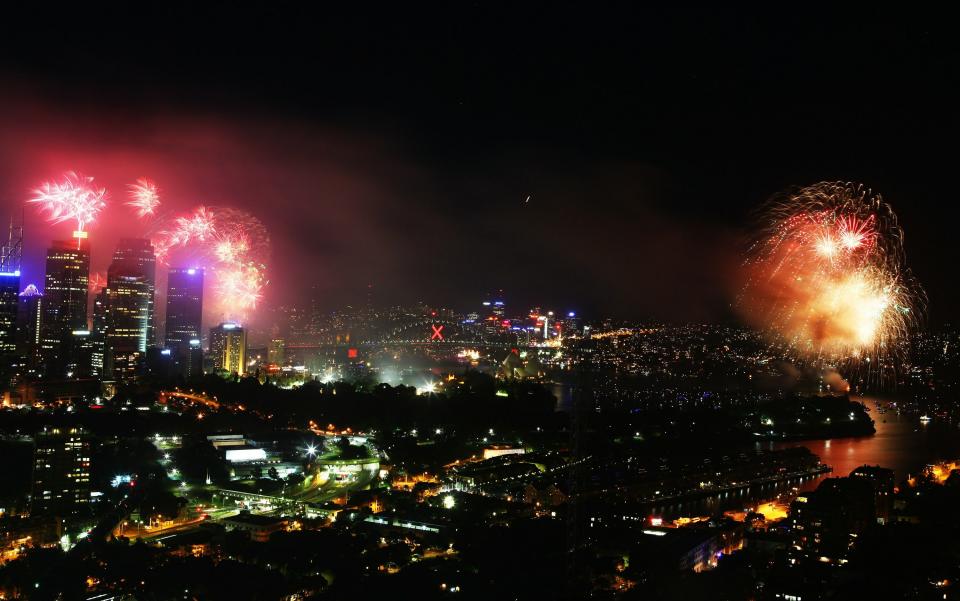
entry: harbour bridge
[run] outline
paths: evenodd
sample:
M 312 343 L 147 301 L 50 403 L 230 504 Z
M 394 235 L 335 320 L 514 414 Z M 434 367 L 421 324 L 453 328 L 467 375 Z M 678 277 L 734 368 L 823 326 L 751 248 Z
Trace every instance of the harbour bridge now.
M 395 320 L 377 334 L 366 339 L 347 342 L 289 343 L 285 346 L 290 349 L 379 348 L 396 346 L 443 347 L 462 347 L 511 350 L 515 348 L 533 346 L 529 343 L 511 336 L 486 336 L 481 328 L 452 319 L 428 316 L 407 319 Z

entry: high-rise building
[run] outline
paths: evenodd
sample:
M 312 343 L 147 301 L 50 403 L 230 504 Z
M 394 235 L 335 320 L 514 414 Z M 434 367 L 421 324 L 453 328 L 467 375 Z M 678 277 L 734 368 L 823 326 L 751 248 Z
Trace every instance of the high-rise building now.
M 197 268 L 171 268 L 168 272 L 166 308 L 166 330 L 165 345 L 171 348 L 188 346 L 190 340 L 200 338 L 201 328 L 204 277 L 204 270 Z
M 131 270 L 129 265 L 113 263 L 108 271 L 108 285 L 106 291 L 108 315 L 106 333 L 105 374 L 111 374 L 114 379 L 121 381 L 132 379 L 139 374 L 146 356 L 150 301 L 151 295 L 149 282 L 143 273 Z
M 204 275 L 203 269 L 192 268 L 172 268 L 168 271 L 167 288 L 165 336 L 165 346 L 171 350 L 180 372 L 186 377 L 198 375 L 202 368 L 202 354 L 193 350 L 200 348 Z
M 119 242 L 107 275 L 107 286 L 103 295 L 99 294 L 95 302 L 95 323 L 93 341 L 97 340 L 98 329 L 103 329 L 104 350 L 102 354 L 103 372 L 106 377 L 121 381 L 130 380 L 142 373 L 152 333 L 152 317 L 155 277 L 155 257 L 149 240 L 130 238 Z M 99 362 L 98 352 L 92 352 L 91 361 Z
M 18 351 L 26 372 L 32 375 L 36 375 L 40 362 L 40 345 L 41 317 L 43 301 L 43 296 L 34 284 L 30 284 L 18 295 L 17 338 Z
M 239 324 L 227 322 L 210 329 L 210 353 L 211 363 L 215 371 L 221 371 L 243 375 L 245 371 L 246 355 L 246 332 Z
M 80 428 L 46 428 L 35 436 L 35 444 L 32 481 L 31 513 L 64 516 L 73 515 L 80 512 L 90 501 L 90 440 L 86 432 Z
M 69 361 L 66 351 L 71 346 L 73 330 L 87 330 L 87 301 L 90 257 L 88 244 L 83 239 L 76 241 L 55 241 L 47 253 L 44 298 L 42 309 L 40 341 L 41 355 L 48 377 L 65 378 Z
M 155 291 L 156 285 L 156 260 L 154 250 L 150 240 L 139 238 L 124 238 L 119 241 L 114 254 L 112 265 L 128 274 L 139 274 L 144 277 L 149 291 L 147 313 L 146 345 L 151 346 L 157 343 L 155 330 L 156 326 L 154 314 Z
M 16 325 L 19 306 L 20 278 L 20 271 L 19 269 L 12 271 L 0 271 L 0 356 L 11 356 L 16 353 L 17 347 Z
M 4 367 L 8 367 L 11 359 L 16 363 L 17 341 L 16 328 L 19 303 L 20 281 L 20 273 L 22 254 L 22 226 L 15 226 L 11 219 L 8 239 L 7 243 L 0 247 L 0 357 L 3 357 Z
M 67 355 L 69 359 L 67 366 L 67 377 L 78 378 L 100 377 L 101 370 L 97 363 L 97 345 L 90 330 L 74 330 L 71 337 L 69 351 Z
M 107 362 L 106 353 L 107 332 L 109 323 L 109 306 L 108 287 L 103 287 L 97 293 L 94 299 L 91 334 L 93 349 L 91 359 L 92 371 L 101 376 L 105 374 L 105 367 Z
M 203 352 L 201 344 L 201 340 L 198 338 L 189 341 L 188 348 L 185 358 L 180 361 L 181 373 L 187 378 L 195 377 L 203 373 Z

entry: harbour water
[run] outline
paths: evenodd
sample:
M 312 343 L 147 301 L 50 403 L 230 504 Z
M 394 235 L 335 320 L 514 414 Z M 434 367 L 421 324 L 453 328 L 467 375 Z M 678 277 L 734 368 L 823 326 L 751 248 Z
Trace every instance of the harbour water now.
M 764 443 L 774 450 L 795 446 L 805 446 L 825 463 L 833 468 L 833 473 L 804 483 L 803 490 L 814 489 L 823 477 L 847 476 L 854 469 L 862 465 L 876 465 L 893 469 L 898 483 L 911 474 L 915 474 L 929 464 L 940 461 L 960 458 L 960 428 L 950 421 L 935 419 L 924 423 L 917 414 L 898 414 L 894 409 L 881 414 L 874 398 L 854 398 L 864 403 L 871 410 L 870 414 L 875 423 L 876 433 L 872 436 L 776 443 Z
M 937 419 L 925 422 L 916 414 L 899 414 L 893 409 L 881 414 L 874 398 L 855 398 L 867 406 L 875 423 L 876 433 L 870 436 L 782 442 L 768 441 L 755 443 L 757 449 L 776 450 L 799 446 L 806 447 L 834 470 L 830 473 L 757 486 L 680 503 L 664 504 L 650 507 L 650 513 L 668 519 L 682 517 L 711 515 L 730 510 L 735 511 L 769 502 L 788 503 L 797 493 L 814 490 L 824 478 L 846 476 L 860 465 L 876 465 L 893 469 L 897 483 L 923 469 L 926 465 L 940 461 L 960 459 L 960 429 L 956 423 Z

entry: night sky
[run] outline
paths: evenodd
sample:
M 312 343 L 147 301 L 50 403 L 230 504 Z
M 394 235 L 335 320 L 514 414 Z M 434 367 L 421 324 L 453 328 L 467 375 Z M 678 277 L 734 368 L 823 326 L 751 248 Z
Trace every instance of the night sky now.
M 315 291 L 327 309 L 361 300 L 372 283 L 378 304 L 423 301 L 465 309 L 476 305 L 487 291 L 502 289 L 509 305 L 578 309 L 592 316 L 680 320 L 727 320 L 733 279 L 756 206 L 788 187 L 824 180 L 859 180 L 883 194 L 900 214 L 908 261 L 928 291 L 931 322 L 951 321 L 960 303 L 955 236 L 958 85 L 958 44 L 952 20 L 938 14 L 908 15 L 873 8 L 847 13 L 810 11 L 805 14 L 704 9 L 665 13 L 550 4 L 485 6 L 449 3 L 416 12 L 370 6 L 353 15 L 285 6 L 253 13 L 225 4 L 203 9 L 166 5 L 152 13 L 15 15 L 4 25 L 0 45 L 0 195 L 4 214 L 16 210 L 37 183 L 72 168 L 94 176 L 115 194 L 114 209 L 91 231 L 95 268 L 104 271 L 117 236 L 144 230 L 121 205 L 125 185 L 144 175 L 158 181 L 170 209 L 205 204 L 241 207 L 259 217 L 272 234 L 268 303 L 294 302 Z M 27 281 L 41 280 L 43 251 L 50 238 L 69 236 L 69 225 L 52 228 L 27 208 Z

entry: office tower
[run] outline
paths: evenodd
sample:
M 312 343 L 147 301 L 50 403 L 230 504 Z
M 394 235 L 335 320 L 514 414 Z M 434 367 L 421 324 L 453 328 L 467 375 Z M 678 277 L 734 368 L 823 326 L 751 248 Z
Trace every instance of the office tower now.
M 170 348 L 185 348 L 191 339 L 200 339 L 201 327 L 204 275 L 204 270 L 196 268 L 171 268 L 168 272 L 166 311 L 166 332 L 165 345 Z
M 113 257 L 113 264 L 116 268 L 128 274 L 139 274 L 144 277 L 149 291 L 147 313 L 146 346 L 151 346 L 157 343 L 155 328 L 154 304 L 155 300 L 156 276 L 156 260 L 153 247 L 149 239 L 133 238 L 126 238 L 119 241 Z
M 87 329 L 87 291 L 89 276 L 89 247 L 83 239 L 76 241 L 55 241 L 47 253 L 44 299 L 42 305 L 40 344 L 41 357 L 49 378 L 66 378 L 66 366 L 69 360 L 66 354 L 71 345 L 72 331 Z
M 186 378 L 190 378 L 199 375 L 203 374 L 203 352 L 200 338 L 190 340 L 189 342 L 185 360 L 181 363 L 182 367 L 182 373 Z
M 107 275 L 107 286 L 102 299 L 99 293 L 95 303 L 95 334 L 98 329 L 103 329 L 104 349 L 102 353 L 103 372 L 105 377 L 120 381 L 131 380 L 142 373 L 152 329 L 151 317 L 153 304 L 155 275 L 155 257 L 149 240 L 132 238 L 119 241 Z M 99 361 L 98 353 L 93 353 L 93 361 Z M 98 300 L 103 306 L 97 305 Z
M 0 356 L 15 355 L 17 349 L 16 330 L 17 317 L 19 305 L 19 299 L 20 271 L 0 271 Z
M 150 283 L 144 274 L 131 264 L 113 262 L 108 271 L 108 283 L 106 291 L 107 313 L 106 343 L 104 373 L 118 381 L 129 380 L 139 375 L 146 354 L 151 292 Z
M 68 356 L 67 371 L 67 377 L 82 378 L 97 377 L 101 375 L 101 366 L 97 365 L 97 345 L 90 330 L 74 330 L 71 336 Z
M 91 367 L 93 372 L 101 376 L 105 375 L 106 360 L 106 351 L 107 331 L 109 323 L 109 308 L 108 287 L 103 287 L 97 293 L 94 300 L 91 333 L 93 348 L 91 359 Z
M 246 350 L 246 332 L 240 325 L 228 322 L 210 329 L 210 351 L 211 363 L 215 371 L 223 371 L 243 375 L 245 370 Z
M 275 338 L 270 340 L 267 355 L 269 364 L 277 365 L 281 366 L 285 364 L 285 340 L 280 338 Z
M 0 355 L 5 358 L 4 363 L 10 363 L 5 359 L 11 359 L 15 357 L 17 349 L 16 327 L 19 303 L 20 281 L 20 273 L 22 254 L 22 226 L 15 226 L 11 220 L 7 242 L 0 249 Z
M 500 333 L 502 328 L 505 315 L 505 305 L 504 301 L 500 300 L 495 296 L 491 295 L 488 299 L 482 302 L 483 310 L 483 314 L 484 332 L 490 336 Z
M 32 483 L 31 513 L 35 515 L 40 514 L 67 516 L 79 513 L 90 502 L 90 439 L 82 428 L 46 428 L 35 436 L 35 444 Z
M 202 352 L 200 348 L 204 275 L 204 270 L 197 268 L 171 268 L 168 272 L 166 309 L 165 346 L 171 350 L 182 374 L 186 377 L 197 375 L 202 371 Z
M 18 352 L 28 373 L 35 376 L 40 363 L 40 337 L 43 296 L 34 284 L 30 284 L 18 295 L 17 337 Z

